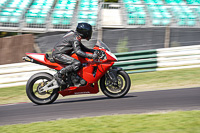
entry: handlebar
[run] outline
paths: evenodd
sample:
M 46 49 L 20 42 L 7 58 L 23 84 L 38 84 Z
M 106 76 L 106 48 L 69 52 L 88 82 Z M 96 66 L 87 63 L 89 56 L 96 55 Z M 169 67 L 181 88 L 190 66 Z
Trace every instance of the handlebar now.
M 98 56 L 99 59 L 104 59 L 105 55 L 105 53 L 104 52 L 100 50 L 96 50 L 95 52 Z

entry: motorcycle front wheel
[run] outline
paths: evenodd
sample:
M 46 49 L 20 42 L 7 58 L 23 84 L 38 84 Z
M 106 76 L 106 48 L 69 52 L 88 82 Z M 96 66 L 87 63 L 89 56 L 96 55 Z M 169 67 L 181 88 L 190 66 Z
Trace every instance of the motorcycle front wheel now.
M 44 86 L 50 81 L 54 78 L 53 77 L 51 74 L 44 72 L 40 72 L 42 73 L 37 73 L 32 76 L 31 77 L 28 81 L 26 87 L 26 93 L 29 99 L 34 103 L 40 105 L 53 103 L 57 98 L 59 94 L 59 92 L 58 94 L 59 88 L 51 90 L 49 90 L 45 92 L 41 92 L 40 89 Z
M 129 75 L 124 71 L 123 72 L 122 70 L 117 72 L 117 76 L 118 84 L 116 85 L 113 84 L 112 80 L 110 80 L 110 78 L 106 75 L 103 76 L 100 81 L 100 87 L 103 93 L 107 96 L 111 98 L 118 98 L 122 97 L 126 95 L 130 89 L 131 83 Z

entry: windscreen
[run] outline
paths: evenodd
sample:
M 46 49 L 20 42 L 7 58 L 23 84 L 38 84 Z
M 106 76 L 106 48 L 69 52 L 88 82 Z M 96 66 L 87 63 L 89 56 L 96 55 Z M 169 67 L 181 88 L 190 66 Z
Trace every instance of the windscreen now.
M 97 46 L 101 48 L 108 50 L 106 51 L 111 51 L 108 46 L 104 43 L 102 41 L 98 40 L 95 46 Z

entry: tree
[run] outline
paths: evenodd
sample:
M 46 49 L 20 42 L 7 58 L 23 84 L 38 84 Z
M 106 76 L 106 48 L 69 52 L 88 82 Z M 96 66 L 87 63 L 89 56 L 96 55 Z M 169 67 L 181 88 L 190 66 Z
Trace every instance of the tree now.
M 123 39 L 120 39 L 116 48 L 116 50 L 118 53 L 123 52 L 128 52 L 127 43 L 128 45 L 128 37 L 124 37 Z
M 117 0 L 105 0 L 105 2 L 113 2 L 117 3 L 119 1 Z

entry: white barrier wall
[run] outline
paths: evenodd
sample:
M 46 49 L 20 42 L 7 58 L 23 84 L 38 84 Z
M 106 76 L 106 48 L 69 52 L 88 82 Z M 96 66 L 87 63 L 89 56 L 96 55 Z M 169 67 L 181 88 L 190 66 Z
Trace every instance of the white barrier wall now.
M 177 47 L 171 48 L 157 49 L 157 66 L 158 66 L 157 70 L 169 70 L 176 69 L 176 66 L 178 70 L 179 69 L 188 68 L 199 67 L 200 63 L 200 45 L 194 45 L 196 46 L 191 46 Z
M 32 63 L 28 62 L 24 62 L 26 63 L 17 63 L 4 65 L 0 65 L 0 88 L 7 87 L 9 87 L 21 85 L 25 85 L 28 79 L 34 74 L 40 72 L 47 72 L 52 73 L 52 74 L 56 72 L 50 71 L 50 69 L 48 67 Z

